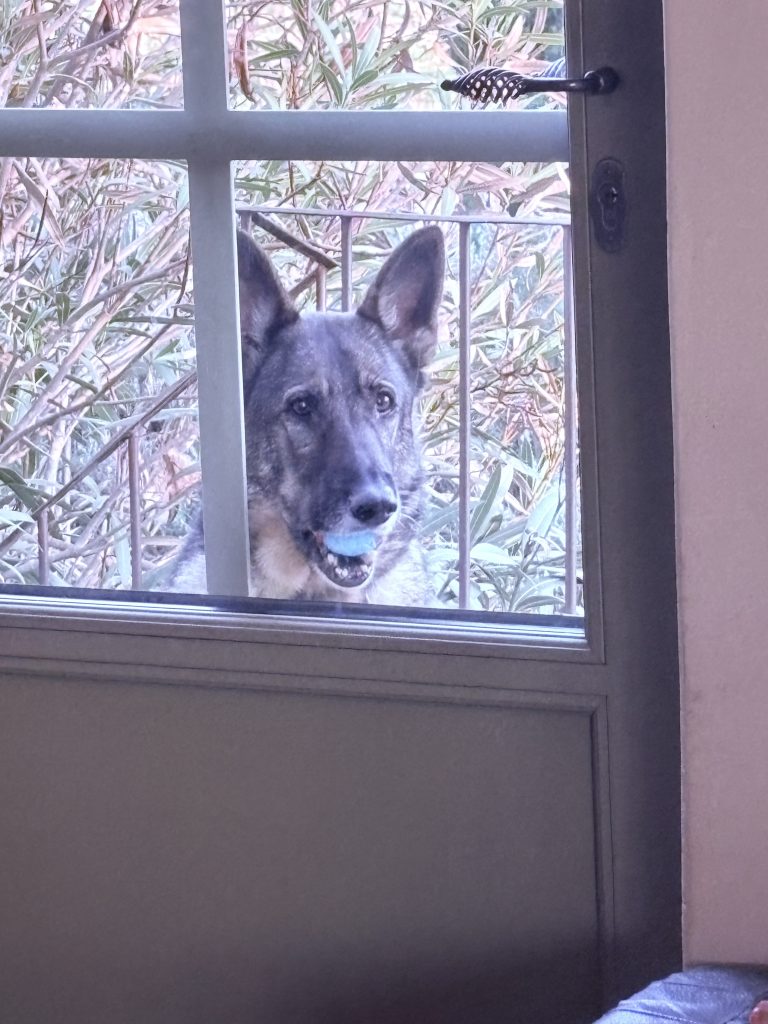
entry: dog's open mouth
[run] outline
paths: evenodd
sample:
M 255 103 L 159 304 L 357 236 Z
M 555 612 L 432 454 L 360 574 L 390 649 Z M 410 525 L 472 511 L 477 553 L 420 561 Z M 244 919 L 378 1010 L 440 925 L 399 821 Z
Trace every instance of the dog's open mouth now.
M 308 537 L 312 546 L 315 564 L 332 583 L 345 588 L 359 587 L 368 582 L 373 572 L 376 553 L 376 540 L 371 533 L 370 537 L 361 532 L 361 534 L 344 536 L 335 534 L 311 533 Z

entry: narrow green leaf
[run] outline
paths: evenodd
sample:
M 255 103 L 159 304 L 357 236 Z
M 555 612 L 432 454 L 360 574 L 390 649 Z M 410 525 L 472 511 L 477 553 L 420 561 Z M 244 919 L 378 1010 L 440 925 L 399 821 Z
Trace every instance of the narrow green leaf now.
M 318 68 L 324 80 L 328 85 L 334 99 L 339 106 L 343 105 L 344 99 L 344 89 L 342 84 L 329 67 L 323 63 L 319 63 Z
M 0 466 L 0 482 L 6 485 L 26 507 L 34 511 L 48 499 L 49 495 L 40 489 L 29 485 L 13 468 Z
M 340 48 L 330 27 L 322 18 L 317 11 L 313 9 L 312 14 L 313 18 L 330 54 L 336 65 L 343 79 L 346 80 L 346 70 Z

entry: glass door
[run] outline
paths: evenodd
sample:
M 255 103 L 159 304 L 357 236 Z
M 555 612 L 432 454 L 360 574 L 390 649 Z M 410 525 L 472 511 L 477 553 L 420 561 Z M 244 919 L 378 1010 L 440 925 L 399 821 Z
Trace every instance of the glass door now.
M 660 2 L 342 2 L 253 4 L 182 0 L 177 24 L 162 4 L 122 11 L 103 3 L 81 25 L 82 4 L 4 22 L 16 41 L 1 128 L 6 349 L 1 354 L 0 723 L 9 872 L 7 963 L 32 964 L 47 949 L 45 971 L 16 970 L 2 987 L 22 1024 L 43 1019 L 53 997 L 72 1019 L 114 1019 L 115 992 L 127 1019 L 188 1024 L 191 1004 L 201 1020 L 548 1021 L 587 1024 L 618 997 L 677 965 L 680 953 L 679 756 L 671 428 L 666 294 L 663 64 Z M 564 75 L 612 66 L 619 83 L 608 95 L 545 93 L 480 109 L 439 86 L 479 66 Z M 164 32 L 182 43 L 173 56 L 157 43 Z

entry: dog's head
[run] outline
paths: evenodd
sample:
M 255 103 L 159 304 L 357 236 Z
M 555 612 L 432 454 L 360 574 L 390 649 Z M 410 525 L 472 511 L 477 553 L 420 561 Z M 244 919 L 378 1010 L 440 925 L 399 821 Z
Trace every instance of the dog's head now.
M 262 250 L 246 234 L 238 233 L 238 251 L 245 404 L 248 488 L 251 505 L 265 507 L 280 515 L 299 550 L 322 576 L 340 588 L 361 587 L 371 580 L 378 567 L 384 567 L 414 534 L 420 509 L 421 459 L 414 431 L 414 403 L 423 382 L 423 370 L 435 351 L 437 310 L 443 291 L 444 245 L 441 230 L 429 226 L 410 235 L 385 261 L 358 310 L 353 313 L 298 314 Z

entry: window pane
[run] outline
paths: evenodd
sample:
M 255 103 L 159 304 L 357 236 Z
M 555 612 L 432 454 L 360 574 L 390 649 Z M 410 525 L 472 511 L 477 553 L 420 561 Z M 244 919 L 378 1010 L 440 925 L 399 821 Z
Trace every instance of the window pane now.
M 452 0 L 437 4 L 427 0 L 322 0 L 315 4 L 277 0 L 260 4 L 227 0 L 229 37 L 234 69 L 230 102 L 234 109 L 449 109 L 467 102 L 438 88 L 443 79 L 452 79 L 478 67 L 494 65 L 528 75 L 539 73 L 564 54 L 563 27 L 563 0 L 492 0 L 482 3 Z M 517 106 L 562 108 L 562 97 L 551 94 L 518 100 Z
M 429 369 L 429 383 L 417 401 L 423 447 L 424 507 L 416 535 L 427 554 L 432 594 L 429 600 L 440 607 L 509 613 L 582 614 L 575 402 L 567 400 L 566 294 L 563 267 L 568 244 L 568 181 L 563 165 L 304 163 L 265 163 L 242 165 L 235 174 L 241 226 L 252 233 L 276 269 L 285 290 L 299 309 L 336 311 L 360 305 L 392 250 L 435 216 L 446 242 L 447 274 L 439 311 L 439 341 Z M 460 291 L 461 232 L 466 231 L 470 284 L 470 376 L 465 393 L 470 413 L 470 450 L 461 468 Z M 461 516 L 467 516 L 468 551 L 461 556 Z M 352 250 L 348 273 L 344 271 L 346 234 Z M 466 477 L 466 501 L 461 500 L 462 476 Z M 316 483 L 324 471 L 324 463 L 317 466 Z M 566 486 L 568 462 L 574 471 Z M 461 585 L 462 563 L 468 580 Z
M 125 0 L 45 0 L 15 0 L 0 7 L 0 105 L 14 107 L 80 108 L 85 107 L 134 109 L 180 107 L 182 103 L 180 32 L 178 4 L 160 0 L 147 0 L 139 5 Z
M 319 538 L 325 563 L 309 566 L 317 552 L 303 552 L 302 524 L 282 522 L 277 582 L 254 575 L 253 596 L 436 607 L 453 613 L 582 614 L 575 403 L 568 395 L 569 350 L 563 257 L 568 247 L 568 178 L 563 165 L 263 162 L 242 165 L 235 170 L 239 221 L 271 263 L 289 304 L 301 311 L 354 309 L 362 304 L 392 252 L 426 223 L 438 223 L 446 247 L 445 284 L 434 297 L 439 326 L 435 351 L 426 343 L 423 389 L 412 371 L 421 358 L 411 348 L 381 380 L 402 412 L 414 402 L 417 440 L 408 449 L 407 485 L 394 498 L 395 514 L 374 507 L 373 522 L 319 522 L 316 506 L 303 526 Z M 204 593 L 206 580 L 197 530 L 200 479 L 185 169 L 176 164 L 142 161 L 24 160 L 8 160 L 3 219 L 2 331 L 6 338 L 0 362 L 0 575 L 3 582 Z M 358 445 L 372 412 L 341 408 L 342 417 L 359 423 L 346 452 L 326 433 L 311 471 L 285 464 L 282 440 L 263 450 L 250 410 L 280 399 L 269 417 L 282 423 L 285 401 L 315 400 L 313 381 L 288 380 L 289 360 L 267 381 L 252 372 L 265 352 L 261 313 L 243 293 L 249 490 L 260 510 L 283 504 L 291 476 L 289 509 L 307 506 L 314 486 L 327 487 L 335 463 L 342 490 L 359 465 L 381 464 L 377 478 L 401 483 L 387 432 Z M 376 316 L 385 319 L 422 292 L 419 260 L 390 289 Z M 468 271 L 470 333 L 461 349 L 462 258 Z M 283 571 L 298 549 L 309 584 Z M 253 532 L 254 565 L 262 564 L 264 523 Z M 387 561 L 409 570 L 385 588 Z M 371 534 L 373 556 L 347 546 Z M 462 444 L 461 403 L 467 409 L 469 445 Z M 298 370 L 311 365 L 318 349 L 313 341 Z M 328 372 L 331 391 L 349 367 Z M 357 507 L 373 507 L 381 496 L 364 495 Z M 470 373 L 462 384 L 462 351 Z
M 180 165 L 131 161 L 18 159 L 5 161 L 6 187 L 3 203 L 3 272 L 0 284 L 2 346 L 0 350 L 0 578 L 3 582 L 125 589 L 161 589 L 195 504 L 192 495 L 199 481 L 191 302 L 188 277 L 188 224 L 186 171 Z

